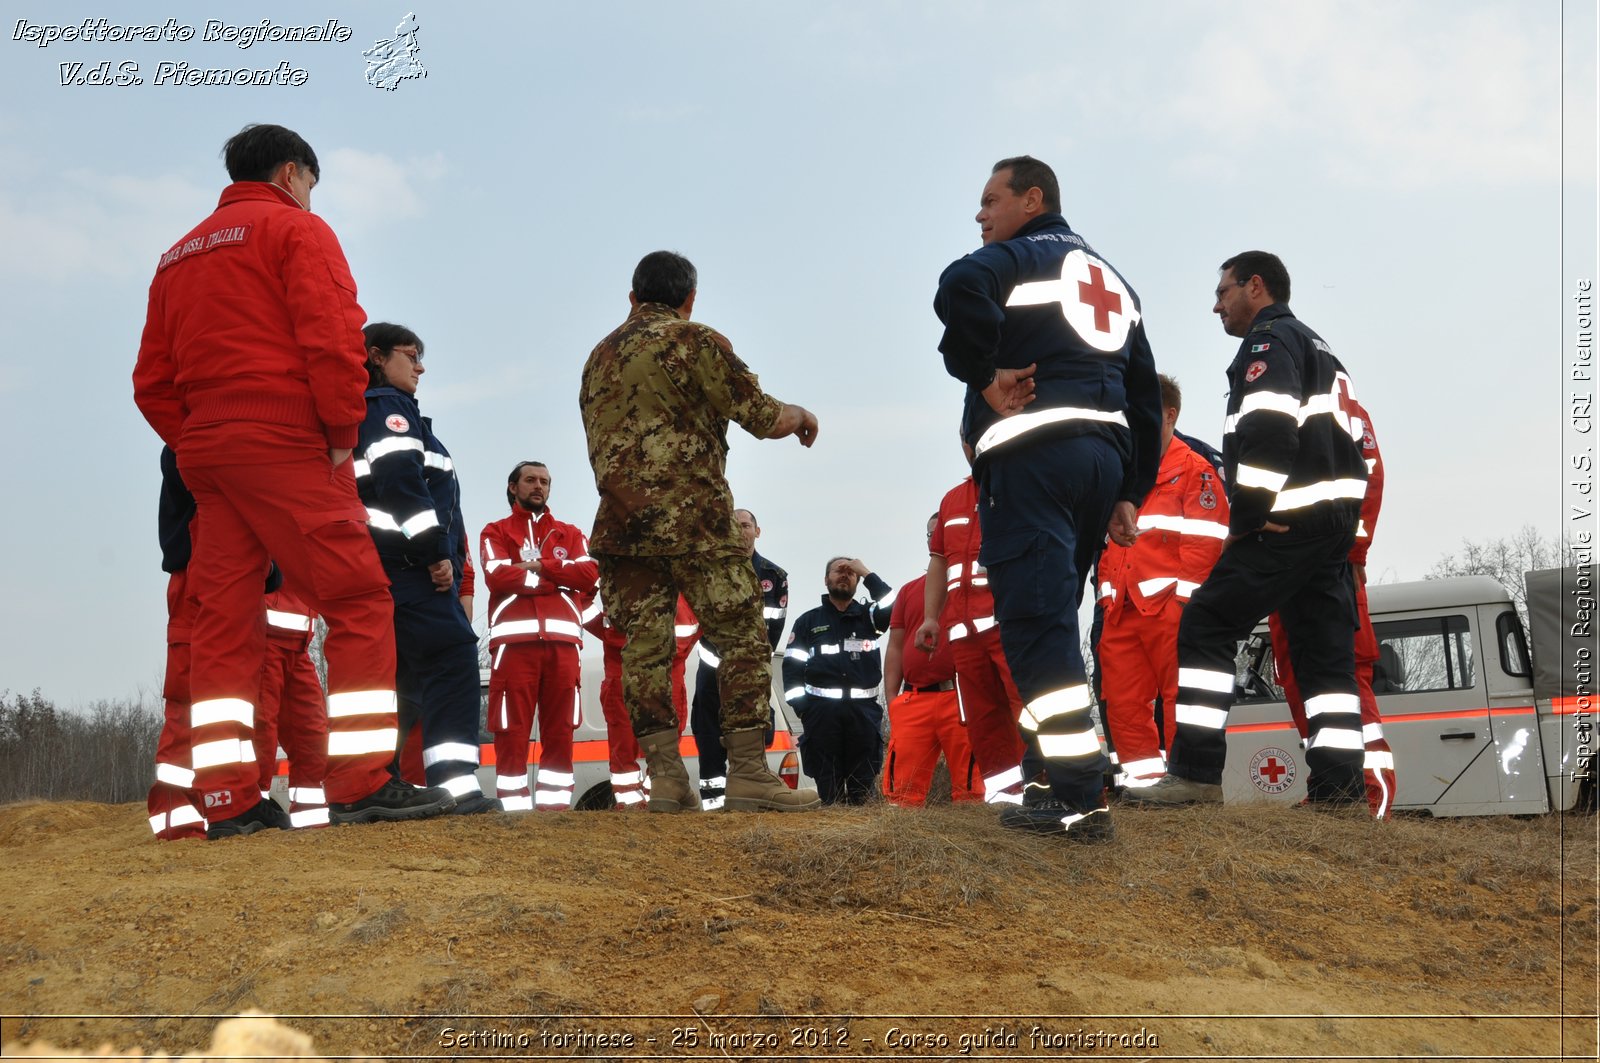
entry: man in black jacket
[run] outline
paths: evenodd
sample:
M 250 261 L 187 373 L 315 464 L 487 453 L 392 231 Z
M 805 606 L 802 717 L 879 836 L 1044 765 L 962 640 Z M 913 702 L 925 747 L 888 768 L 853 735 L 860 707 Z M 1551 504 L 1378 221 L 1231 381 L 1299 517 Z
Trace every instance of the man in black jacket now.
M 1363 742 L 1352 646 L 1357 622 L 1352 572 L 1348 563 L 1368 474 L 1361 448 L 1362 426 L 1345 404 L 1354 395 L 1348 374 L 1327 343 L 1289 310 L 1290 280 L 1282 261 L 1268 252 L 1248 251 L 1224 261 L 1214 307 L 1227 333 L 1243 341 L 1228 371 L 1230 387 L 1223 452 L 1230 507 L 1229 534 L 1220 560 L 1185 609 L 1178 635 L 1179 684 L 1174 715 L 1177 730 L 1168 756 L 1168 773 L 1158 784 L 1127 794 L 1138 801 L 1165 804 L 1221 801 L 1227 718 L 1233 701 L 1236 644 L 1267 614 L 1278 611 L 1287 634 L 1308 717 L 1308 799 L 1314 803 L 1363 803 Z
M 883 707 L 878 697 L 883 675 L 878 638 L 888 630 L 896 592 L 860 560 L 840 556 L 830 560 L 825 570 L 826 593 L 821 604 L 798 617 L 790 633 L 783 663 L 785 697 L 805 726 L 799 741 L 805 771 L 815 779 L 822 803 L 862 804 L 873 794 L 882 757 Z M 864 580 L 871 598 L 865 603 L 855 600 L 857 585 Z
M 1094 726 L 1076 619 L 1086 577 L 1108 534 L 1122 546 L 1133 545 L 1138 508 L 1154 483 L 1160 455 L 1161 399 L 1139 298 L 1118 271 L 1065 222 L 1054 171 L 1037 159 L 1021 156 L 998 161 L 982 193 L 978 215 L 984 246 L 945 268 L 933 306 L 946 327 L 940 346 L 948 373 L 967 384 L 962 435 L 974 452 L 982 537 L 980 561 L 986 568 L 1006 658 L 1023 703 L 1020 725 L 1025 743 L 1023 804 L 1001 810 L 1001 825 L 1084 841 L 1104 841 L 1111 836 L 1110 816 L 1103 803 L 1103 774 L 1108 764 Z

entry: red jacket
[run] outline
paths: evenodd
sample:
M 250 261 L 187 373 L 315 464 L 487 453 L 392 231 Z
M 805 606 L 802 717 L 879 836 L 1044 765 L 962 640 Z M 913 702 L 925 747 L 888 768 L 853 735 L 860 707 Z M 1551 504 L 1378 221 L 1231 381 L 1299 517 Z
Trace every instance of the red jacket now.
M 981 539 L 978 511 L 978 491 L 973 477 L 969 477 L 947 493 L 941 502 L 936 523 L 929 541 L 929 554 L 942 557 L 946 563 L 948 597 L 940 618 L 949 639 L 954 640 L 984 631 L 994 626 L 994 604 L 985 569 L 978 561 Z
M 150 288 L 146 323 L 133 379 L 136 402 L 149 423 L 189 463 L 288 461 L 297 452 L 354 447 L 366 412 L 365 319 L 345 257 L 331 229 L 281 189 L 267 182 L 243 181 L 226 187 L 214 212 L 162 256 Z
M 515 505 L 509 516 L 484 527 L 480 538 L 483 579 L 490 593 L 489 622 L 490 645 L 541 640 L 582 645 L 582 615 L 594 596 L 598 572 L 597 563 L 589 556 L 586 536 L 575 526 L 556 520 L 548 508 L 538 517 Z M 537 557 L 542 569 L 536 574 L 516 567 L 517 563 Z
M 1114 616 L 1116 601 L 1131 602 L 1143 616 L 1160 613 L 1172 597 L 1186 602 L 1207 576 L 1221 554 L 1228 531 L 1229 508 L 1225 492 L 1214 466 L 1174 435 L 1161 461 L 1156 484 L 1138 512 L 1139 536 L 1133 548 L 1108 544 L 1098 563 L 1099 597 L 1107 608 L 1108 621 Z
M 287 590 L 281 588 L 265 596 L 267 634 L 270 641 L 302 653 L 308 651 L 312 638 L 315 615 L 309 606 Z
M 1381 507 L 1384 484 L 1384 465 L 1367 411 L 1352 397 L 1347 397 L 1345 401 L 1348 412 L 1360 418 L 1362 423 L 1361 450 L 1369 471 L 1365 495 L 1362 502 L 1356 539 L 1348 558 L 1352 564 L 1365 566 Z

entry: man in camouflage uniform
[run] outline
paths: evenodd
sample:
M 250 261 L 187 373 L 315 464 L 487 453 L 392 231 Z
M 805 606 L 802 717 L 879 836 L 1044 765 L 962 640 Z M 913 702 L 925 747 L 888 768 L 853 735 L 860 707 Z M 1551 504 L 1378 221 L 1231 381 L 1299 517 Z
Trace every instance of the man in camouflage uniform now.
M 589 546 L 599 565 L 601 595 L 614 624 L 628 637 L 623 653 L 624 697 L 652 779 L 650 811 L 670 812 L 700 807 L 678 750 L 679 728 L 669 689 L 675 603 L 681 592 L 700 621 L 702 633 L 723 652 L 719 678 L 723 740 L 729 762 L 725 809 L 799 811 L 820 805 L 815 790 L 791 790 L 768 769 L 764 754 L 771 672 L 759 589 L 735 516 L 725 473 L 728 424 L 733 420 L 758 439 L 796 435 L 803 446 L 812 446 L 819 426 L 811 412 L 768 396 L 723 335 L 689 320 L 696 294 L 696 271 L 687 258 L 660 250 L 643 257 L 633 275 L 628 319 L 595 348 L 583 369 L 579 400 L 600 502 Z

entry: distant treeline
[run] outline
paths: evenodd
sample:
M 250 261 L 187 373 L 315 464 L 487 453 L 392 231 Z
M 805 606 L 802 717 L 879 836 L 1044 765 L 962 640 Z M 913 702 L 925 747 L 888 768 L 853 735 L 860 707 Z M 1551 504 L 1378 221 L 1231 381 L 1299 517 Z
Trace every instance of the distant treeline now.
M 143 800 L 153 780 L 153 760 L 164 716 L 159 705 L 130 701 L 99 701 L 81 710 L 61 710 L 36 689 L 29 695 L 0 692 L 0 803 L 28 799 L 80 800 L 121 803 Z

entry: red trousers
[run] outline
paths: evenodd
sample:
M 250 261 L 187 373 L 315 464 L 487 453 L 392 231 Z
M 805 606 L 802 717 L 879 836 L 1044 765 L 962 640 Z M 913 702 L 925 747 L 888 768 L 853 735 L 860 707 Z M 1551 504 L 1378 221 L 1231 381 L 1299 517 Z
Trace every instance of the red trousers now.
M 277 767 L 277 750 L 281 744 L 289 760 L 290 819 L 295 827 L 327 825 L 328 817 L 323 781 L 327 771 L 328 723 L 323 693 L 313 662 L 305 649 L 269 639 L 261 675 L 257 705 L 254 744 L 262 794 L 269 792 Z
M 169 619 L 167 656 L 163 690 L 165 716 L 155 758 L 155 781 L 146 797 L 151 830 L 159 840 L 205 839 L 206 824 L 199 792 L 194 789 L 194 773 L 190 766 L 189 690 L 190 686 L 190 637 L 197 604 L 186 592 L 186 572 L 170 575 L 167 593 Z
M 604 641 L 604 667 L 600 698 L 606 724 L 612 789 L 616 808 L 630 808 L 643 804 L 646 781 L 638 763 L 643 755 L 634 735 L 630 715 L 624 702 L 621 672 L 622 642 Z M 680 734 L 687 725 L 689 704 L 686 688 L 686 661 L 697 640 L 689 639 L 678 641 L 671 666 L 672 697 Z
M 1022 788 L 1021 764 L 1024 748 L 1018 726 L 1023 704 L 1012 677 L 1000 642 L 998 627 L 992 627 L 952 642 L 959 706 L 967 731 L 967 738 L 983 780 L 985 800 L 994 803 L 1020 803 Z
M 570 809 L 573 798 L 572 736 L 580 717 L 578 647 L 573 643 L 542 641 L 504 643 L 493 653 L 488 724 L 495 737 L 497 793 L 506 811 Z M 530 788 L 528 765 L 530 735 L 537 715 L 540 753 L 534 787 Z
M 1355 674 L 1358 691 L 1364 746 L 1363 771 L 1369 806 L 1375 819 L 1384 819 L 1389 817 L 1396 790 L 1395 766 L 1392 752 L 1383 734 L 1381 716 L 1372 686 L 1374 666 L 1379 658 L 1379 646 L 1371 623 L 1365 585 L 1357 581 L 1355 593 L 1359 623 L 1354 642 Z M 1275 612 L 1268 619 L 1278 680 L 1302 738 L 1310 734 L 1305 705 L 1294 676 L 1287 636 Z
M 1131 780 L 1156 780 L 1166 773 L 1163 743 L 1154 716 L 1154 703 L 1159 696 L 1170 721 L 1171 707 L 1176 704 L 1178 673 L 1176 643 L 1183 605 L 1172 597 L 1159 614 L 1145 615 L 1126 599 L 1107 608 L 1099 646 L 1104 719 L 1122 771 Z M 1169 722 L 1166 732 L 1169 741 L 1173 730 Z
M 885 759 L 882 789 L 887 801 L 903 807 L 921 807 L 926 804 L 929 788 L 941 750 L 949 768 L 952 785 L 951 802 L 977 802 L 985 799 L 965 727 L 961 724 L 959 703 L 955 690 L 923 693 L 906 690 L 889 703 L 890 737 Z
M 366 527 L 349 459 L 336 468 L 319 458 L 271 464 L 189 466 L 180 455 L 180 470 L 198 505 L 197 533 L 188 570 L 189 590 L 199 601 L 192 645 L 191 756 L 209 820 L 239 816 L 259 802 L 259 775 L 253 741 L 254 719 L 266 639 L 261 590 L 269 559 L 276 561 L 290 590 L 327 621 L 329 743 L 325 793 L 331 802 L 350 803 L 367 797 L 387 783 L 396 740 L 393 611 L 387 580 Z

